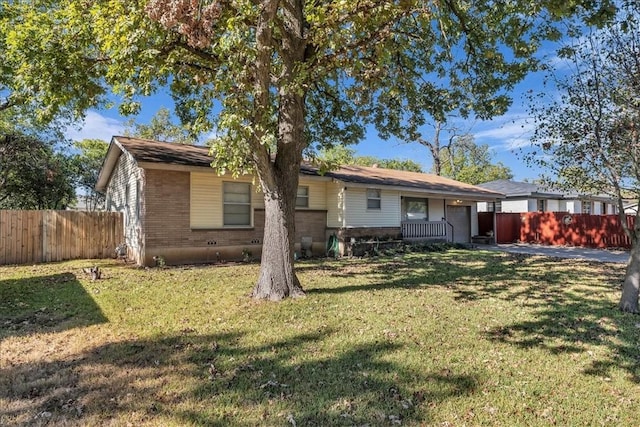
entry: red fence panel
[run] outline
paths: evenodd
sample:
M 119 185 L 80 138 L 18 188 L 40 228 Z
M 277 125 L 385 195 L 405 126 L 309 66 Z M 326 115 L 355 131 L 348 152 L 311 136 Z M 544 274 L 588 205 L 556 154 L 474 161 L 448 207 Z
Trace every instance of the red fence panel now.
M 520 242 L 537 243 L 551 245 L 564 245 L 600 248 L 609 248 L 614 247 L 629 248 L 631 244 L 622 227 L 618 215 L 602 215 L 574 214 L 559 212 L 530 212 L 518 214 L 520 219 L 520 234 L 519 238 Z M 634 221 L 634 216 L 627 216 L 628 225 L 633 227 Z M 501 243 L 505 240 L 498 234 L 497 241 Z M 514 215 L 512 214 L 497 214 L 497 219 L 504 215 Z M 511 233 L 508 238 L 513 238 Z M 503 230 L 499 229 L 499 234 Z
M 520 240 L 521 228 L 521 213 L 498 213 L 496 216 L 496 231 L 495 235 L 497 243 L 513 243 Z

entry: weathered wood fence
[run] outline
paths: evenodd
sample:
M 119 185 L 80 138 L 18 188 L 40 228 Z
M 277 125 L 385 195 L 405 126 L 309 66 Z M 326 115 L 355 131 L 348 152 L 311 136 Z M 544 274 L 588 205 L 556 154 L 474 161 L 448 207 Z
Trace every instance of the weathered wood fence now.
M 0 265 L 59 261 L 71 259 L 107 258 L 113 257 L 116 246 L 124 241 L 123 217 L 121 213 L 113 212 L 95 212 L 40 210 L 0 210 Z

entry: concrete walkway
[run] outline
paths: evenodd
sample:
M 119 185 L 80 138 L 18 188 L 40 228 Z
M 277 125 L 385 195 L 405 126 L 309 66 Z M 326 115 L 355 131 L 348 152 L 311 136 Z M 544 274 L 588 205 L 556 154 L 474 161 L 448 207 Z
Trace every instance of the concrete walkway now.
M 595 249 L 579 247 L 573 247 L 551 246 L 531 244 L 522 244 L 518 243 L 516 244 L 480 245 L 475 245 L 478 249 L 487 250 L 503 251 L 505 252 L 547 256 L 552 257 L 582 259 L 592 261 L 616 263 L 627 263 L 629 258 L 629 251 Z

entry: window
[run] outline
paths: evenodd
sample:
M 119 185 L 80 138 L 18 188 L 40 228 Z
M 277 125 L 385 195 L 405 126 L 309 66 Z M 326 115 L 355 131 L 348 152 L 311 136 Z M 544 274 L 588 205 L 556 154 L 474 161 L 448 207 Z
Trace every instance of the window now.
M 546 210 L 545 207 L 545 200 L 541 199 L 538 199 L 537 202 L 537 209 L 539 212 L 543 212 Z
M 247 226 L 251 225 L 251 194 L 250 196 L 251 187 L 250 183 L 225 182 L 223 184 L 223 224 L 226 226 Z
M 591 202 L 587 200 L 583 200 L 582 203 L 582 213 L 587 214 L 591 214 Z
M 405 216 L 406 220 L 427 221 L 428 219 L 428 200 L 423 198 L 418 198 L 404 197 L 405 207 Z
M 299 208 L 308 208 L 309 206 L 309 187 L 307 186 L 300 186 L 297 190 L 296 207 Z
M 367 209 L 377 209 L 377 210 L 381 209 L 381 190 L 377 189 L 367 189 L 366 196 L 367 194 Z

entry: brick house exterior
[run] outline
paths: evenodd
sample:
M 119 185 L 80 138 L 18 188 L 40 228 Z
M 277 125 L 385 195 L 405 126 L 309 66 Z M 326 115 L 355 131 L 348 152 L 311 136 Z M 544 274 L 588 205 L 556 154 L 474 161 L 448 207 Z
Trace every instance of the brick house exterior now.
M 154 257 L 161 257 L 169 264 L 203 263 L 240 259 L 248 253 L 254 258 L 260 258 L 264 226 L 264 208 L 262 197 L 251 176 L 236 178 L 217 175 L 210 166 L 211 158 L 206 147 L 175 144 L 119 136 L 113 138 L 102 167 L 96 188 L 106 193 L 106 210 L 122 211 L 125 217 L 125 238 L 129 257 L 142 266 L 155 265 Z M 479 200 L 494 201 L 501 194 L 432 175 L 372 168 L 349 166 L 321 175 L 317 169 L 307 164 L 301 166 L 299 196 L 296 212 L 296 249 L 299 254 L 308 254 L 307 245 L 315 256 L 325 254 L 328 240 L 334 235 L 340 240 L 340 253 L 346 252 L 345 246 L 354 239 L 377 237 L 397 239 L 403 238 L 404 225 L 427 224 L 443 224 L 449 211 L 461 207 L 468 210 L 469 234 L 477 228 L 474 206 Z M 411 209 L 421 212 L 422 220 L 411 219 L 416 215 Z

